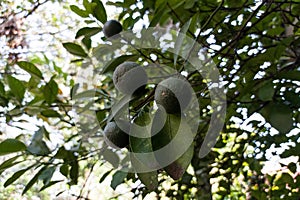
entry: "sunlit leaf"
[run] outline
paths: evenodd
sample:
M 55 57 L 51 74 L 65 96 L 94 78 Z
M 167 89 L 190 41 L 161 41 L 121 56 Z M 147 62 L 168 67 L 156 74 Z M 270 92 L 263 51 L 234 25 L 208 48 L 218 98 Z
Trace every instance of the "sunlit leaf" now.
M 81 46 L 77 44 L 69 42 L 65 43 L 63 43 L 63 47 L 70 53 L 77 56 L 83 57 L 87 57 L 87 54 Z
M 98 20 L 102 23 L 104 24 L 107 20 L 107 16 L 105 8 L 103 5 L 103 3 L 99 0 L 92 0 L 92 2 L 95 2 L 97 4 L 94 9 L 93 14 L 96 18 Z
M 19 80 L 10 75 L 7 76 L 8 84 L 12 93 L 17 99 L 20 102 L 22 102 L 26 90 L 24 84 Z
M 92 36 L 98 33 L 102 30 L 102 28 L 96 27 L 86 27 L 79 29 L 76 34 L 75 39 L 77 39 L 81 36 L 91 37 Z
M 23 61 L 19 61 L 21 62 L 17 62 L 18 66 L 29 73 L 31 75 L 37 78 L 42 79 L 43 79 L 43 76 L 41 71 L 33 64 L 29 62 Z
M 60 115 L 57 111 L 50 109 L 47 110 L 43 110 L 41 113 L 43 116 L 48 117 L 58 117 L 59 119 Z
M 70 8 L 73 12 L 82 17 L 85 18 L 89 16 L 89 13 L 88 12 L 84 10 L 79 8 L 79 7 L 75 5 L 71 5 Z

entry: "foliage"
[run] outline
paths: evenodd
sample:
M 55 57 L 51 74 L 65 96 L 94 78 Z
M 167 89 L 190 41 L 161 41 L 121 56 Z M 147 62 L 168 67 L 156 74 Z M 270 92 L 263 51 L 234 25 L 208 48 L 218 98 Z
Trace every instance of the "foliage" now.
M 98 181 L 102 182 L 107 176 L 112 175 L 111 188 L 116 189 L 120 184 L 143 181 L 141 185 L 131 188 L 131 192 L 136 196 L 145 196 L 153 190 L 160 197 L 166 196 L 177 199 L 298 199 L 300 182 L 299 169 L 300 98 L 299 93 L 300 76 L 299 65 L 300 61 L 299 16 L 300 0 L 280 1 L 263 1 L 201 0 L 135 1 L 129 0 L 103 3 L 98 0 L 84 0 L 82 5 L 71 5 L 69 9 L 86 21 L 86 26 L 78 29 L 74 41 L 63 42 L 62 46 L 75 58 L 70 64 L 78 68 L 75 74 L 79 77 L 76 81 L 70 73 L 64 71 L 53 63 L 55 72 L 44 74 L 39 67 L 40 63 L 31 60 L 12 62 L 1 70 L 0 91 L 0 111 L 1 121 L 8 124 L 13 124 L 27 116 L 43 122 L 29 139 L 28 134 L 21 134 L 15 138 L 7 138 L 0 142 L 0 155 L 15 155 L 0 165 L 0 173 L 24 161 L 31 161 L 31 164 L 8 176 L 4 186 L 10 185 L 28 171 L 34 168 L 34 173 L 23 189 L 24 194 L 35 184 L 39 182 L 43 183 L 41 191 L 59 182 L 52 179 L 54 172 L 58 172 L 66 178 L 70 186 L 78 184 L 78 179 L 83 176 L 84 168 L 82 163 L 88 163 L 90 167 L 97 163 L 109 162 L 113 166 L 126 165 L 129 158 L 118 158 L 125 152 L 109 149 L 103 142 L 101 129 L 113 118 L 123 112 L 124 105 L 129 104 L 129 116 L 137 123 L 146 126 L 147 117 L 141 114 L 151 113 L 155 84 L 151 84 L 136 97 L 124 97 L 118 99 L 118 92 L 113 85 L 112 72 L 120 64 L 126 61 L 161 65 L 167 71 L 184 71 L 188 73 L 187 78 L 194 90 L 199 104 L 200 122 L 195 133 L 193 156 L 187 169 L 177 180 L 171 180 L 166 172 L 160 170 L 148 174 L 127 172 L 109 169 Z M 190 37 L 203 47 L 203 51 L 211 57 L 220 74 L 219 79 L 225 89 L 227 106 L 225 123 L 217 143 L 209 154 L 204 157 L 198 156 L 214 112 L 209 83 L 215 77 L 205 77 L 197 71 L 192 71 L 185 58 L 177 55 L 184 44 L 184 39 L 176 35 L 175 53 L 167 51 L 168 43 L 164 43 L 166 49 L 136 48 L 115 46 L 105 37 L 100 38 L 102 27 L 108 19 L 106 9 L 109 5 L 115 8 L 122 8 L 118 16 L 124 31 L 132 29 L 142 23 L 144 27 L 170 27 Z M 281 164 L 280 173 L 263 173 L 262 169 L 270 154 L 284 158 L 297 156 L 296 163 Z M 142 145 L 131 137 L 132 150 L 145 152 L 151 140 L 144 140 Z M 96 83 L 83 73 L 90 68 L 101 75 Z M 62 142 L 56 142 L 54 131 L 48 127 L 56 127 L 64 137 Z M 27 73 L 28 80 L 20 78 L 16 72 L 21 69 Z M 62 82 L 68 82 L 70 92 L 66 95 L 62 88 Z M 92 40 L 98 40 L 102 40 L 94 48 Z M 95 114 L 95 119 L 85 118 L 90 113 Z M 155 43 L 150 36 L 143 41 Z M 173 138 L 172 128 L 168 128 L 171 136 Z M 81 114 L 73 116 L 74 111 Z M 100 122 L 95 125 L 92 120 Z M 189 164 L 189 158 L 184 164 Z M 113 52 L 108 50 L 115 48 Z

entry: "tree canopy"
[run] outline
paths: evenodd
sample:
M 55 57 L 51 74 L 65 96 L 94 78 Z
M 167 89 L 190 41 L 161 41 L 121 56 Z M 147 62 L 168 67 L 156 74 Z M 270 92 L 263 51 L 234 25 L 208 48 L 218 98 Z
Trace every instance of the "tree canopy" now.
M 3 47 L 0 65 L 0 124 L 0 156 L 4 158 L 0 166 L 0 175 L 4 174 L 4 188 L 17 183 L 26 174 L 31 177 L 22 186 L 22 195 L 37 185 L 40 192 L 58 184 L 66 184 L 71 188 L 77 185 L 80 189 L 73 194 L 79 199 L 90 198 L 85 188 L 91 174 L 96 173 L 96 183 L 101 184 L 110 177 L 110 187 L 114 190 L 125 184 L 132 197 L 145 197 L 179 199 L 283 199 L 298 200 L 300 191 L 299 160 L 300 144 L 300 41 L 299 0 L 278 1 L 274 0 L 255 1 L 209 0 L 135 0 L 114 1 L 84 0 L 70 5 L 63 1 L 37 1 L 15 7 L 11 1 L 2 1 L 0 28 L 1 46 Z M 31 15 L 47 4 L 54 6 L 58 5 L 67 12 L 72 12 L 72 17 L 52 16 L 56 26 L 66 30 L 53 39 L 47 38 L 52 50 L 51 55 L 44 52 L 22 53 L 32 47 L 29 31 L 22 28 Z M 109 145 L 105 131 L 116 132 L 115 127 L 105 128 L 111 122 L 116 122 L 120 129 L 129 134 L 128 143 L 124 149 L 114 148 Z M 132 72 L 127 68 L 115 75 L 119 65 L 126 63 L 139 69 Z M 279 159 L 278 168 L 265 167 L 274 156 Z M 123 30 L 117 25 L 103 28 L 110 19 L 120 21 Z M 171 90 L 175 95 L 175 100 L 163 99 Z M 73 31 L 74 39 L 63 36 Z M 171 105 L 169 109 L 163 109 L 160 104 Z M 52 29 L 48 31 L 51 38 L 55 34 Z M 130 128 L 121 128 L 124 121 Z M 129 70 L 130 75 L 122 77 Z M 60 196 L 64 191 L 57 191 Z M 116 194 L 116 199 L 123 194 Z

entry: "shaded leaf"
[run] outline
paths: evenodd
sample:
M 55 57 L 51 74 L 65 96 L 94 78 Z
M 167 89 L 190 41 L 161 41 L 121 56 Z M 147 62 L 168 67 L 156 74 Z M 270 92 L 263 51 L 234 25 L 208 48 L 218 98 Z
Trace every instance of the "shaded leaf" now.
M 49 104 L 53 103 L 55 101 L 58 94 L 58 84 L 54 81 L 54 77 L 52 77 L 49 82 L 45 85 L 43 92 L 46 102 Z
M 70 165 L 71 165 L 70 172 L 69 174 L 71 179 L 71 183 L 70 183 L 71 185 L 76 184 L 78 183 L 79 171 L 79 165 L 77 160 L 75 160 L 71 162 Z
M 275 92 L 274 83 L 273 85 L 272 81 L 270 81 L 268 82 L 261 87 L 259 88 L 257 93 L 260 100 L 261 99 L 263 101 L 271 101 L 273 98 L 273 96 Z
M 0 81 L 0 96 L 5 96 L 5 92 L 6 94 L 5 89 L 5 88 L 4 84 Z
M 272 126 L 273 127 L 279 131 L 281 133 L 286 133 L 292 129 L 293 125 L 293 121 L 292 116 L 293 118 L 293 113 L 292 109 L 289 108 L 289 106 L 283 104 L 275 103 L 269 103 L 261 112 L 262 114 Z
M 36 131 L 32 138 L 30 145 L 27 147 L 27 151 L 31 153 L 32 154 L 40 156 L 48 155 L 51 151 L 50 150 L 46 144 L 43 140 L 43 138 L 45 131 L 44 127 L 41 127 L 40 129 Z
M 136 55 L 123 55 L 118 57 L 114 59 L 113 59 L 104 66 L 102 70 L 102 73 L 106 73 L 112 71 L 119 65 L 126 61 L 127 61 L 132 58 L 136 57 Z
M 193 156 L 193 141 L 195 134 L 192 133 L 190 128 L 184 117 L 180 115 L 174 114 L 167 114 L 159 109 L 154 118 L 152 126 L 152 141 L 153 149 L 155 152 L 155 157 L 158 162 L 172 178 L 176 180 L 180 178 L 184 173 L 189 165 Z
M 158 176 L 157 169 L 159 166 L 155 158 L 152 147 L 151 138 L 151 119 L 148 113 L 142 111 L 137 117 L 131 127 L 130 132 L 130 147 L 132 151 L 130 155 L 132 165 L 139 178 L 144 185 L 151 191 L 155 190 L 158 186 Z
M 284 71 L 280 73 L 279 73 L 277 77 L 280 79 L 295 80 L 300 81 L 300 71 Z
M 109 149 L 107 149 L 103 152 L 102 156 L 103 155 L 104 160 L 108 161 L 114 168 L 117 168 L 119 164 L 119 162 L 120 160 L 118 155 L 114 152 Z
M 67 178 L 68 178 L 69 171 L 69 167 L 68 164 L 63 164 L 60 168 L 60 173 L 63 175 Z
M 40 192 L 58 183 L 64 181 L 62 180 L 58 180 L 56 181 L 51 181 L 47 184 L 42 187 L 39 191 Z
M 165 2 L 163 6 L 162 4 L 156 12 L 155 12 L 154 16 L 149 25 L 149 27 L 153 27 L 157 25 L 163 16 L 167 14 L 169 11 L 170 13 L 170 9 L 168 8 L 167 7 Z
M 184 24 L 180 31 L 176 40 L 174 50 L 175 48 L 174 57 L 174 66 L 176 66 L 177 60 L 180 50 L 181 50 L 183 41 L 186 36 L 186 34 L 190 26 L 192 19 L 189 20 L 189 21 Z
M 110 186 L 114 189 L 116 189 L 117 186 L 124 182 L 124 181 L 127 176 L 128 172 L 120 171 L 116 171 L 118 172 L 115 172 L 112 178 L 112 180 Z
M 56 169 L 56 166 L 51 166 L 53 167 L 50 167 L 45 170 L 40 174 L 39 179 L 42 180 L 44 185 L 45 185 L 49 184 L 54 173 Z

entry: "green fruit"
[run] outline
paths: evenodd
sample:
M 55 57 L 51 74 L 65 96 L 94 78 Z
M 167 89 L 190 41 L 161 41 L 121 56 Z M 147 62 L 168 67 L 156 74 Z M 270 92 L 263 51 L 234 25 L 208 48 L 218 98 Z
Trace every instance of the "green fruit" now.
M 185 78 L 184 76 L 180 75 L 176 77 L 171 77 L 159 83 L 156 88 L 155 93 L 155 97 L 154 97 L 157 104 L 163 107 L 167 113 L 172 114 L 180 113 L 182 111 L 187 107 L 191 100 L 192 94 L 192 89 L 189 83 Z
M 103 27 L 103 32 L 106 37 L 111 37 L 115 35 L 120 33 L 122 30 L 122 26 L 118 21 L 114 20 L 110 20 L 106 22 Z
M 134 62 L 125 62 L 121 64 L 120 64 L 115 70 L 113 74 L 113 81 L 116 88 L 122 93 L 131 95 L 140 88 L 141 88 L 147 84 L 148 78 L 148 77 L 143 67 Z
M 129 143 L 129 135 L 127 134 L 129 131 L 130 124 L 127 122 L 123 121 L 119 121 L 118 124 L 115 122 L 109 122 L 104 129 L 104 134 L 103 134 L 106 144 L 113 148 L 118 149 L 126 147 Z

